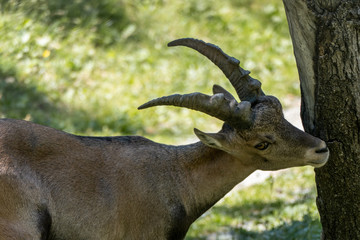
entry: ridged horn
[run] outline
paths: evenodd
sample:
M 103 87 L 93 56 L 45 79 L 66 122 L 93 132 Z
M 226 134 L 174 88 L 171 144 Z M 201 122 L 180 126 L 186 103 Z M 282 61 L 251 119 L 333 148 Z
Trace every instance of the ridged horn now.
M 261 89 L 261 82 L 251 77 L 249 71 L 245 70 L 239 66 L 240 61 L 235 58 L 228 55 L 222 51 L 219 47 L 215 45 L 210 43 L 206 43 L 201 40 L 190 38 L 181 38 L 168 43 L 168 47 L 177 46 L 185 46 L 193 49 L 205 56 L 217 66 L 218 66 L 229 80 L 235 89 L 237 94 L 241 101 L 255 102 L 258 97 L 265 95 Z
M 245 128 L 251 126 L 253 117 L 251 109 L 251 105 L 249 102 L 245 102 L 237 103 L 236 100 L 230 100 L 225 97 L 223 93 L 219 93 L 212 96 L 196 92 L 197 93 L 185 94 L 183 95 L 177 94 L 166 96 L 160 98 L 154 99 L 138 107 L 139 110 L 155 106 L 164 105 L 168 105 L 187 108 L 199 111 L 224 121 L 235 127 L 240 128 L 238 127 Z

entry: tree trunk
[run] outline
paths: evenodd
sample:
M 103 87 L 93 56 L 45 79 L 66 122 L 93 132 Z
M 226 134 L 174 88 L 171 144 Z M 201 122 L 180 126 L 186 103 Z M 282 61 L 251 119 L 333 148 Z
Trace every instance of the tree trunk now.
M 315 170 L 318 194 L 317 203 L 323 228 L 323 239 L 350 240 L 360 239 L 360 87 L 360 0 L 283 0 L 287 16 L 300 78 L 302 99 L 302 117 L 305 130 L 310 133 L 321 138 L 327 142 L 330 150 L 330 160 L 324 167 Z

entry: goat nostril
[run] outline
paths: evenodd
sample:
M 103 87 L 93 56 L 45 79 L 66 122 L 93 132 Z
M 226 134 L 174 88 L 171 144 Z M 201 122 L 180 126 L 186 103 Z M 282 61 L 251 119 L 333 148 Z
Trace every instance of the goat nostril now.
M 315 151 L 316 153 L 321 154 L 319 153 L 324 153 L 328 152 L 328 148 L 326 146 L 325 148 L 319 149 Z

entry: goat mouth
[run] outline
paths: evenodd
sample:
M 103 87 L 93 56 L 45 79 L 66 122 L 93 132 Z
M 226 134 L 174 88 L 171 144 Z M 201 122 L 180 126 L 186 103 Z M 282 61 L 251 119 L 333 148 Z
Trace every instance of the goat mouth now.
M 305 155 L 306 160 L 307 158 L 306 164 L 310 165 L 316 168 L 319 168 L 325 165 L 327 162 L 329 158 L 329 152 L 327 148 L 322 148 L 316 151 L 315 150 L 315 155 L 313 149 L 309 150 Z

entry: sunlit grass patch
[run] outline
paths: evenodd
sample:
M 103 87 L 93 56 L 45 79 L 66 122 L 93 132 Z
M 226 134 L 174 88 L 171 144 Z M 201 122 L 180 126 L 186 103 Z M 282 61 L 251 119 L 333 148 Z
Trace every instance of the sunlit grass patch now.
M 101 135 L 105 132 L 112 135 L 129 134 L 142 134 L 157 140 L 160 135 L 168 135 L 170 143 L 176 143 L 170 135 L 193 137 L 192 128 L 197 127 L 210 131 L 217 131 L 222 123 L 212 118 L 190 111 L 171 108 L 159 108 L 138 112 L 137 107 L 152 98 L 175 93 L 186 93 L 198 91 L 210 94 L 212 85 L 217 84 L 223 85 L 232 91 L 230 85 L 219 69 L 206 59 L 194 51 L 186 48 L 166 48 L 167 42 L 182 37 L 195 37 L 217 44 L 226 52 L 240 60 L 243 67 L 252 71 L 252 76 L 261 80 L 266 93 L 275 94 L 281 98 L 291 94 L 299 94 L 296 70 L 283 7 L 280 1 L 243 1 L 238 3 L 230 0 L 222 1 L 198 1 L 192 0 L 183 2 L 126 0 L 120 1 L 109 0 L 101 1 L 72 1 L 38 0 L 24 1 L 1 1 L 0 36 L 0 57 L 2 61 L 0 72 L 9 67 L 15 69 L 14 73 L 6 72 L 0 76 L 2 81 L 16 77 L 17 82 L 22 85 L 32 86 L 33 92 L 46 95 L 46 100 L 53 108 L 40 109 L 22 108 L 21 114 L 12 114 L 20 109 L 7 108 L 1 114 L 8 117 L 30 116 L 30 120 L 72 132 L 77 133 Z M 15 95 L 13 101 L 31 101 L 38 98 L 25 91 L 23 96 Z M 5 88 L 4 83 L 0 91 Z
M 265 182 L 238 190 L 233 190 L 226 198 L 222 200 L 200 218 L 192 225 L 186 239 L 205 239 L 211 235 L 211 239 L 300 239 L 319 239 L 321 232 L 321 227 L 318 214 L 315 203 L 316 194 L 313 169 L 310 167 L 292 169 L 268 178 Z

